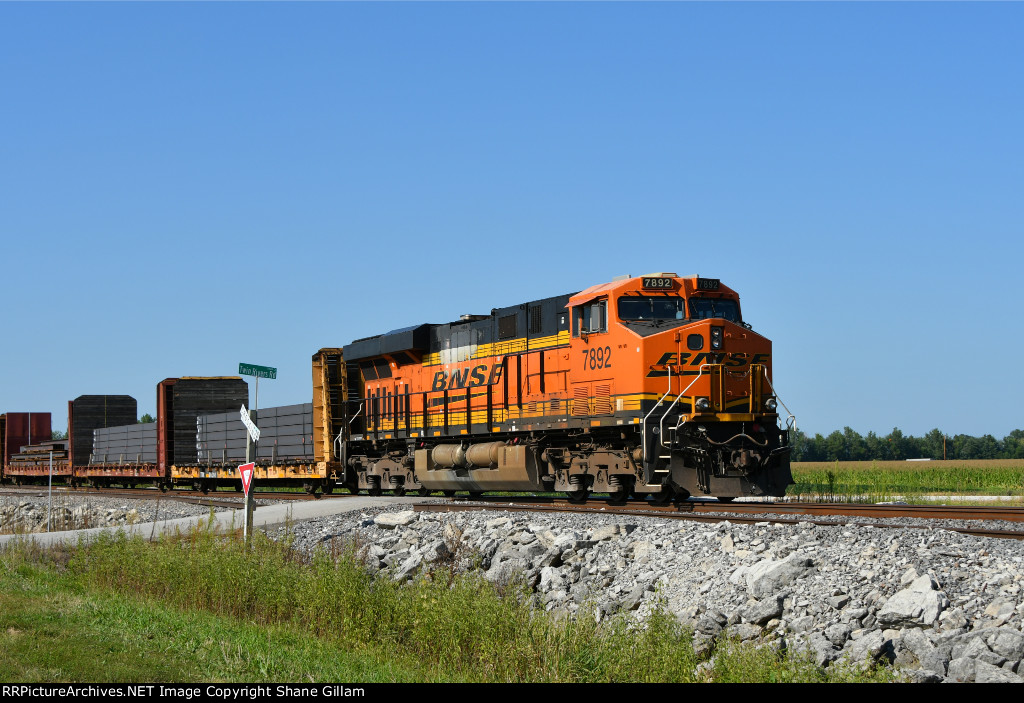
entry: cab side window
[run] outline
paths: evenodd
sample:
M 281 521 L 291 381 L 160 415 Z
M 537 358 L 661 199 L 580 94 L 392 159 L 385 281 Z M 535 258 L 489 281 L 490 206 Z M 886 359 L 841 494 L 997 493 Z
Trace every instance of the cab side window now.
M 607 331 L 607 300 L 601 300 L 574 307 L 574 313 L 573 336 L 577 337 L 581 334 L 589 334 Z

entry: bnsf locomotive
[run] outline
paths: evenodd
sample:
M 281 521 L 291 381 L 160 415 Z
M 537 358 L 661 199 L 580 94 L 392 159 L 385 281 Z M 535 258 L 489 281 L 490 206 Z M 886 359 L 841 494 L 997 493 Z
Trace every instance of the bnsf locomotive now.
M 620 279 L 573 294 L 543 299 L 444 324 L 422 324 L 355 341 L 342 348 L 321 349 L 313 358 L 315 453 L 324 480 L 373 494 L 406 492 L 558 491 L 579 502 L 595 491 L 621 500 L 631 494 L 649 494 L 656 500 L 711 494 L 725 500 L 742 495 L 781 496 L 791 482 L 788 420 L 782 428 L 771 378 L 771 342 L 743 322 L 738 294 L 716 279 L 661 273 Z

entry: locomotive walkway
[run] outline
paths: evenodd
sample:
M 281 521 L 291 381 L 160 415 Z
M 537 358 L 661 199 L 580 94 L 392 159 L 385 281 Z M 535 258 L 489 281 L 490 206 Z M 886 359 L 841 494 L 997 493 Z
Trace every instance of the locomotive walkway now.
M 282 525 L 290 521 L 297 521 L 388 505 L 414 503 L 423 499 L 411 497 L 389 497 L 346 496 L 335 498 L 323 498 L 319 500 L 299 501 L 260 506 L 255 509 L 253 522 L 255 528 Z M 14 539 L 30 541 L 43 546 L 65 543 L 77 543 L 80 538 L 89 539 L 108 531 L 114 533 L 122 530 L 129 535 L 140 535 L 147 539 L 165 534 L 189 531 L 202 520 L 205 525 L 209 520 L 209 515 L 164 520 L 115 527 L 108 527 L 45 533 L 34 533 L 11 535 L 0 535 L 0 546 Z M 244 522 L 244 508 L 215 512 L 213 519 L 217 529 L 240 528 Z

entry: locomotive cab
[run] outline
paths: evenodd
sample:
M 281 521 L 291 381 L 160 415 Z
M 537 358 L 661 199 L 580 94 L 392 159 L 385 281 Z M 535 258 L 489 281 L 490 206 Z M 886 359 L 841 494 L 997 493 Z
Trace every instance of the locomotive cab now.
M 703 494 L 729 498 L 741 495 L 782 495 L 790 482 L 788 432 L 780 428 L 771 381 L 771 343 L 742 320 L 739 296 L 716 279 L 656 273 L 589 289 L 570 299 L 573 317 L 571 362 L 575 401 L 592 398 L 588 414 L 598 414 L 602 406 L 633 429 L 622 436 L 636 438 L 632 456 L 638 468 L 637 489 L 676 495 Z

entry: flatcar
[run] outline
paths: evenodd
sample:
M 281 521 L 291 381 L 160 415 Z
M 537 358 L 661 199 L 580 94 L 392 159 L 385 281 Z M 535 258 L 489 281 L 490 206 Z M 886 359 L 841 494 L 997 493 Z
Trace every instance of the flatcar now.
M 729 500 L 738 496 L 782 496 L 791 482 L 789 434 L 792 418 L 781 417 L 771 377 L 771 343 L 742 318 L 739 295 L 718 279 L 657 272 L 639 277 L 625 277 L 575 293 L 532 301 L 441 324 L 420 324 L 318 351 L 313 358 L 315 457 L 323 481 L 374 494 L 417 492 L 554 491 L 580 502 L 593 493 L 609 494 L 614 501 L 644 493 L 659 502 L 699 494 Z

